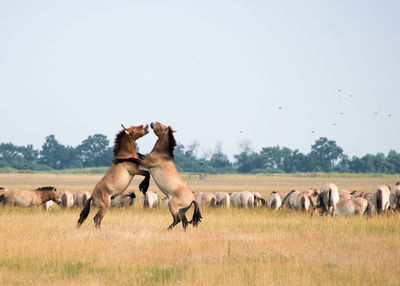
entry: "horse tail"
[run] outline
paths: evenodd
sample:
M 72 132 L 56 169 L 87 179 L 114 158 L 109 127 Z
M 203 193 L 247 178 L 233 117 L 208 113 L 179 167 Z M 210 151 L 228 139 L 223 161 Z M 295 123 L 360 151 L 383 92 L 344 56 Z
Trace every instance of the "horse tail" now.
M 271 204 L 271 209 L 275 209 L 277 205 L 277 201 L 274 199 Z
M 265 199 L 261 198 L 258 199 L 261 201 L 262 206 L 265 206 L 266 202 Z
M 378 214 L 379 214 L 383 211 L 383 207 L 382 205 L 383 203 L 382 194 L 383 196 L 382 191 L 380 188 L 378 191 L 377 198 L 377 202 L 376 206 Z
M 284 198 L 282 201 L 282 203 L 281 207 L 283 207 L 286 202 L 290 197 L 293 192 L 295 192 L 295 190 L 291 190 Z
M 304 209 L 302 210 L 307 211 L 306 208 L 305 202 L 305 198 L 303 195 L 301 198 L 301 209 Z
M 85 221 L 89 214 L 90 210 L 90 204 L 93 198 L 91 196 L 86 202 L 84 207 L 80 214 L 80 217 L 78 221 L 77 227 L 81 227 L 79 226 Z
M 367 200 L 367 205 L 362 215 L 365 215 L 370 216 L 372 213 L 372 207 L 369 200 L 368 202 Z
M 214 196 L 211 200 L 210 205 L 210 207 L 216 207 L 217 206 L 216 199 Z
M 332 198 L 332 190 L 330 187 L 328 194 L 328 209 L 329 207 L 334 205 Z
M 192 219 L 189 223 L 193 225 L 193 227 L 197 227 L 198 225 L 201 221 L 202 217 L 200 210 L 199 204 L 194 200 L 193 199 L 192 204 L 194 204 L 194 211 Z

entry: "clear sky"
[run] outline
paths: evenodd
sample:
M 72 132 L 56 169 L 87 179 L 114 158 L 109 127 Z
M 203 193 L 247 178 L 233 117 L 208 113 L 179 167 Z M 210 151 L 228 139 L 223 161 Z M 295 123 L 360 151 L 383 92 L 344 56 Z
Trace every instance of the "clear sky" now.
M 131 1 L 14 1 L 0 0 L 0 142 L 11 142 L 18 145 L 33 144 L 37 149 L 43 144 L 45 136 L 52 134 L 63 144 L 75 146 L 90 135 L 101 133 L 113 140 L 122 123 L 127 126 L 159 121 L 176 129 L 176 141 L 187 145 L 196 140 L 200 143 L 199 155 L 221 142 L 225 153 L 231 156 L 239 151 L 239 141 L 250 140 L 256 152 L 263 147 L 281 145 L 307 153 L 316 139 L 323 136 L 336 141 L 346 154 L 359 156 L 369 153 L 388 152 L 391 148 L 400 151 L 400 1 L 345 0 L 339 1 L 284 1 Z M 143 152 L 150 151 L 156 139 L 151 133 L 137 142 Z

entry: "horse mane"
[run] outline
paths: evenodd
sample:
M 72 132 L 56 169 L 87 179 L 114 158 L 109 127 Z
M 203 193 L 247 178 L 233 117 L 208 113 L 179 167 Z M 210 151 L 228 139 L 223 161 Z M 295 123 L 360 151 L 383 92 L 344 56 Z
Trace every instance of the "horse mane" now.
M 168 129 L 168 150 L 169 154 L 173 159 L 174 157 L 174 156 L 173 152 L 177 144 L 173 134 L 171 126 L 169 126 Z
M 39 191 L 45 191 L 56 190 L 56 188 L 52 186 L 48 186 L 44 187 L 40 187 L 35 190 Z
M 121 130 L 116 136 L 114 142 L 114 146 L 113 151 L 115 157 L 116 155 L 120 151 L 120 147 L 122 140 L 122 139 L 125 134 L 125 130 Z

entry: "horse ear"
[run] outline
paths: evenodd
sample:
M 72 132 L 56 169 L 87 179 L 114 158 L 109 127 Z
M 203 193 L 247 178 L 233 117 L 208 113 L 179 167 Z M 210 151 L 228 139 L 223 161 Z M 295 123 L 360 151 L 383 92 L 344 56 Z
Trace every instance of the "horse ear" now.
M 127 128 L 122 124 L 121 123 L 121 127 L 124 129 L 125 133 L 125 134 L 130 135 L 130 134 Z

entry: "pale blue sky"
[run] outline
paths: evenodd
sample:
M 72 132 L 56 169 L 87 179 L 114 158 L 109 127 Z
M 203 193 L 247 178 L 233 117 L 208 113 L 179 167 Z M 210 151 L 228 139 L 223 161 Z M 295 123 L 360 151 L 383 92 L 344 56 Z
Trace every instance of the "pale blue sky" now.
M 197 140 L 201 145 L 200 152 L 214 148 L 216 142 L 222 142 L 223 151 L 231 156 L 238 152 L 240 140 L 250 140 L 256 151 L 265 146 L 281 145 L 307 153 L 316 139 L 322 135 L 335 140 L 349 156 L 400 150 L 399 122 L 400 87 L 400 1 L 321 1 L 75 1 L 0 1 L 0 95 L 1 99 L 0 142 L 10 142 L 20 145 L 32 144 L 39 149 L 47 135 L 54 134 L 61 143 L 76 146 L 89 135 L 101 133 L 113 140 L 121 125 L 138 125 L 157 120 L 178 130 L 176 140 L 186 145 Z M 143 152 L 150 151 L 156 139 L 152 133 L 138 142 Z

